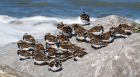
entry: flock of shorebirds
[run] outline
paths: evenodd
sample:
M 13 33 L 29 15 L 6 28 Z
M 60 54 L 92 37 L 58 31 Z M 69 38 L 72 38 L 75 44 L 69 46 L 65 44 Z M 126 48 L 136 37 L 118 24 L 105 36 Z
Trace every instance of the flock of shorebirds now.
M 63 22 L 59 22 L 61 23 L 58 23 L 57 28 L 59 30 L 59 34 L 57 36 L 50 34 L 52 33 L 47 33 L 44 37 L 45 43 L 46 41 L 46 46 L 43 46 L 43 44 L 37 42 L 33 36 L 26 33 L 23 35 L 23 39 L 19 41 L 18 42 L 17 44 L 19 49 L 18 49 L 17 53 L 19 56 L 21 61 L 22 60 L 29 59 L 33 59 L 35 65 L 48 65 L 48 70 L 55 72 L 63 69 L 62 67 L 62 63 L 72 58 L 76 61 L 83 57 L 83 56 L 87 54 L 87 53 L 84 48 L 78 46 L 70 41 L 70 38 L 75 37 L 76 37 L 76 40 L 80 42 L 86 42 L 92 45 L 90 46 L 95 49 L 99 49 L 103 47 L 106 47 L 109 43 L 113 42 L 114 39 L 119 38 L 125 38 L 129 35 L 131 35 L 133 31 L 133 27 L 128 25 L 129 24 L 121 24 L 117 26 L 119 27 L 111 27 L 109 31 L 104 32 L 104 30 L 103 26 L 99 25 L 95 26 L 92 28 L 88 30 L 87 30 L 80 24 L 73 24 L 70 26 L 66 25 L 68 24 L 63 24 Z M 81 20 L 84 24 L 85 25 L 89 25 L 90 23 L 90 16 L 84 12 L 80 16 Z

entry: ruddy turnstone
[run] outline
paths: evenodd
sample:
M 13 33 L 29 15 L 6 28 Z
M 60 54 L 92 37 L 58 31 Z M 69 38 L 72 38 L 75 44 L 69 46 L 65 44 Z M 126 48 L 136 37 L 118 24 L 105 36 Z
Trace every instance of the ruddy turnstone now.
M 125 32 L 129 32 L 130 34 L 134 32 L 134 27 L 132 26 L 127 25 L 129 24 L 120 24 L 119 27 L 121 29 L 125 31 Z
M 130 32 L 126 32 L 120 28 L 118 27 L 113 27 L 109 29 L 111 30 L 110 31 L 114 32 L 114 35 L 117 39 L 118 37 L 125 38 L 129 35 L 130 35 Z
M 45 40 L 47 44 L 56 44 L 57 42 L 56 36 L 52 35 L 51 33 L 47 33 L 44 37 Z
M 104 33 L 100 36 L 102 41 L 108 43 L 109 43 L 113 42 L 114 38 L 114 33 L 115 32 L 109 31 Z
M 44 38 L 46 42 L 46 50 L 49 46 L 50 47 L 58 48 L 58 45 L 59 41 L 58 41 L 56 36 L 52 35 L 51 33 L 47 33 L 44 37 Z
M 55 59 L 51 61 L 48 65 L 48 70 L 53 72 L 57 72 L 62 70 L 63 68 L 62 67 L 62 63 L 59 59 Z
M 84 37 L 87 31 L 86 29 L 81 26 L 77 24 L 74 24 L 73 27 L 75 34 L 77 42 L 78 41 L 85 41 L 85 37 Z
M 47 65 L 50 61 L 50 59 L 44 54 L 38 54 L 34 55 L 34 59 L 33 57 L 34 61 L 34 64 L 37 65 Z
M 59 54 L 59 59 L 63 62 L 67 61 L 67 60 L 72 58 L 73 57 L 73 53 L 66 51 L 68 52 L 66 52 Z
M 89 32 L 88 31 L 85 35 L 85 39 L 87 43 L 90 41 L 92 41 L 90 40 L 96 36 L 92 33 L 90 32 Z
M 100 36 L 96 36 L 90 40 L 91 46 L 92 48 L 97 49 L 104 47 L 108 45 L 108 43 L 103 42 Z
M 48 53 L 46 53 L 48 57 L 48 58 L 52 59 L 57 58 L 57 52 L 58 50 L 54 48 L 50 47 L 45 51 Z
M 17 43 L 19 50 L 34 51 L 34 45 L 35 47 L 34 43 L 28 43 L 24 41 L 20 40 L 17 42 Z
M 20 60 L 23 60 L 33 58 L 33 54 L 32 54 L 25 50 L 18 50 L 17 53 L 20 58 Z
M 72 37 L 72 33 L 73 31 L 71 27 L 66 25 L 67 24 L 63 24 L 63 22 L 61 22 L 57 25 L 57 29 L 61 31 L 60 32 L 64 34 L 66 36 L 70 38 Z
M 23 41 L 27 42 L 28 43 L 35 43 L 35 38 L 33 36 L 26 33 L 23 35 Z
M 69 38 L 62 33 L 61 32 L 58 36 L 57 34 L 57 39 L 59 42 L 66 41 L 70 41 Z
M 35 45 L 34 49 L 34 53 L 35 55 L 38 54 L 45 54 L 46 52 L 45 53 L 45 49 L 43 45 L 43 44 L 37 42 Z
M 68 46 L 70 42 L 66 41 L 62 41 L 61 43 L 60 41 L 59 49 L 61 52 L 59 53 L 62 53 L 68 51 Z
M 99 25 L 95 26 L 88 31 L 91 32 L 95 35 L 97 35 L 97 36 L 102 34 L 104 31 L 103 26 L 101 26 L 98 24 Z
M 75 50 L 73 54 L 74 58 L 74 61 L 76 61 L 80 59 L 88 53 L 84 51 L 86 50 L 85 49 L 80 47 L 76 47 L 78 48 L 75 48 Z
M 82 21 L 85 25 L 89 25 L 90 23 L 90 16 L 84 12 L 80 15 L 81 22 Z

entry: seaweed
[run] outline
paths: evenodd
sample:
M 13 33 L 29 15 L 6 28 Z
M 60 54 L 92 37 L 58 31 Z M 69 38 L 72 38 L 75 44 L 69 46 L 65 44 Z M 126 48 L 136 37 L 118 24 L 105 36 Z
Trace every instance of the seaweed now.
M 136 33 L 140 33 L 140 24 L 135 24 L 134 32 Z

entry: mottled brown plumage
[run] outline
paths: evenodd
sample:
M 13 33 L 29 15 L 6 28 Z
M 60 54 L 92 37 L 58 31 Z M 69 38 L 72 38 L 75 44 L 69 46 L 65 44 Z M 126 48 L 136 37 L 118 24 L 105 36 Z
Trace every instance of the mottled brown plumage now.
M 61 42 L 60 43 L 59 49 L 63 51 L 67 51 L 68 49 L 68 47 L 70 43 L 71 42 L 63 41 Z
M 126 32 L 120 28 L 118 27 L 114 27 L 110 28 L 110 31 L 114 32 L 114 35 L 118 37 L 122 36 L 125 37 L 128 35 L 130 35 L 130 32 Z
M 69 38 L 62 33 L 58 35 L 57 34 L 57 39 L 59 42 L 64 41 L 70 41 Z
M 33 36 L 26 33 L 23 35 L 23 40 L 29 43 L 35 43 L 35 38 Z
M 123 30 L 133 30 L 135 28 L 132 26 L 127 25 L 129 24 L 120 24 L 119 27 L 120 28 Z
M 110 31 L 104 33 L 100 36 L 102 41 L 105 42 L 109 43 L 113 41 L 114 37 L 114 32 Z
M 100 36 L 96 36 L 89 41 L 89 42 L 93 48 L 98 49 L 104 47 L 108 45 L 108 43 L 102 41 L 102 38 Z
M 29 51 L 23 50 L 18 50 L 17 53 L 19 56 L 21 61 L 23 59 L 28 59 L 33 57 L 33 54 L 28 52 Z
M 35 43 L 28 43 L 24 41 L 21 40 L 20 39 L 17 43 L 19 49 L 23 50 L 26 49 L 26 50 L 33 49 L 35 45 L 33 44 Z
M 59 59 L 55 59 L 53 60 L 48 64 L 48 68 L 49 70 L 55 72 L 63 70 L 62 69 L 62 63 Z
M 56 36 L 52 35 L 51 33 L 47 33 L 44 37 L 45 41 L 49 44 L 53 44 L 57 43 L 57 39 Z
M 103 32 L 104 31 L 103 26 L 101 26 L 98 24 L 99 25 L 95 26 L 88 31 L 89 32 L 93 33 L 95 35 L 101 35 Z
M 59 55 L 59 59 L 63 62 L 65 62 L 67 60 L 72 58 L 73 57 L 73 53 L 69 52 L 65 52 Z
M 80 17 L 81 21 L 86 24 L 90 24 L 90 16 L 84 12 L 80 15 Z
M 57 56 L 57 52 L 58 50 L 54 48 L 50 47 L 47 49 L 47 56 L 52 59 L 52 58 L 56 58 Z
M 66 25 L 67 24 L 63 24 L 63 22 L 61 22 L 57 25 L 57 29 L 61 31 L 60 32 L 64 34 L 65 36 L 70 37 L 72 36 L 72 33 L 73 31 L 71 27 Z
M 38 43 L 36 43 L 35 46 L 34 50 L 34 54 L 45 54 L 45 49 L 43 45 L 44 44 Z
M 74 34 L 75 32 L 76 38 L 78 41 L 82 41 L 86 39 L 84 37 L 87 31 L 87 30 L 78 24 L 73 24 Z

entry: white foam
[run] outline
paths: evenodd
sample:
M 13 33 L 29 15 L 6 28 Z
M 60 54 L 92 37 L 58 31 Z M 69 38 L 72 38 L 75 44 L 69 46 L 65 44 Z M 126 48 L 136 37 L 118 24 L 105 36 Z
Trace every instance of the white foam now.
M 135 22 L 140 24 L 140 19 L 137 19 L 133 21 L 135 21 Z
M 0 23 L 10 23 L 8 22 L 14 21 L 17 19 L 15 18 L 4 15 L 0 15 Z

